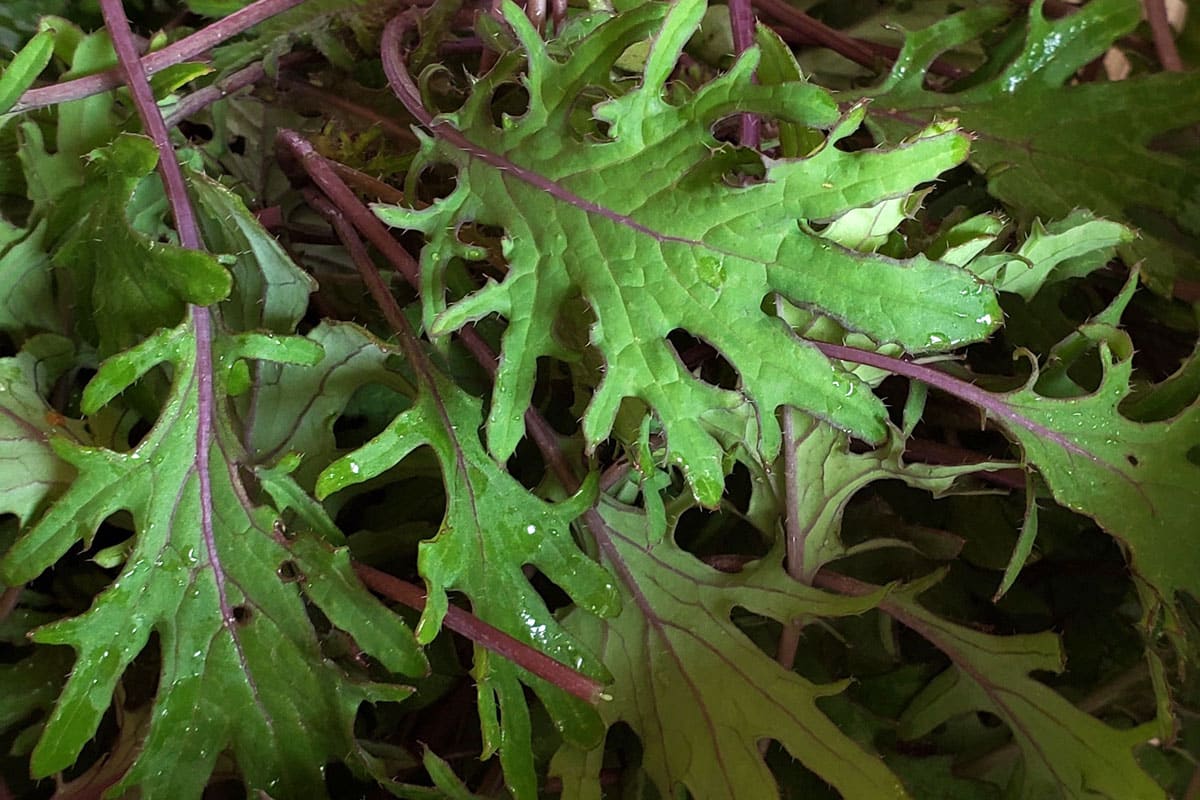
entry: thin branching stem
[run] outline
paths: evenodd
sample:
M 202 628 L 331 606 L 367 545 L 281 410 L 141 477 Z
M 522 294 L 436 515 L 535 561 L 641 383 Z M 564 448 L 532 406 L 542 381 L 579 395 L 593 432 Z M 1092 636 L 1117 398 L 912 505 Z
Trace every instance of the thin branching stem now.
M 305 0 L 258 0 L 197 32 L 140 59 L 139 72 L 147 77 L 169 67 L 201 56 L 217 45 L 280 13 L 301 4 Z M 27 91 L 13 107 L 12 112 L 21 112 L 95 95 L 118 87 L 124 82 L 122 66 L 103 72 L 56 84 Z

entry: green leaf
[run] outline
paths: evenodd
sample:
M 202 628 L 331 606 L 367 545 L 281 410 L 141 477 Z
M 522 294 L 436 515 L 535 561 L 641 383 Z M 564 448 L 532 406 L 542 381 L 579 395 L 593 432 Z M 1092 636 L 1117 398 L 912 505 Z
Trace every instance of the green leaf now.
M 1113 800 L 1166 798 L 1165 792 L 1139 767 L 1132 750 L 1154 736 L 1152 724 L 1118 731 L 1075 707 L 1060 695 L 1030 675 L 1035 672 L 1061 673 L 1065 663 L 1058 637 L 1050 632 L 1012 636 L 995 636 L 944 620 L 921 606 L 914 598 L 931 584 L 927 581 L 904 592 L 894 592 L 880 604 L 883 610 L 939 648 L 953 662 L 914 699 L 902 717 L 900 732 L 905 738 L 917 738 L 958 715 L 979 711 L 994 713 L 1006 723 L 1022 753 L 1024 768 L 1016 772 L 1007 796 L 1026 798 L 1109 798 Z
M 0 300 L 0 331 L 16 337 L 39 331 L 62 332 L 59 310 L 55 307 L 53 285 L 45 239 L 47 226 L 44 221 L 27 231 L 0 254 L 0 284 L 8 288 Z
M 993 602 L 998 602 L 1013 585 L 1032 553 L 1038 530 L 1038 486 L 1034 473 L 1030 472 L 1026 474 L 1025 500 L 1026 506 L 1025 515 L 1021 530 L 1009 561 L 1006 567 L 999 586 L 993 596 Z
M 29 40 L 0 73 L 0 114 L 7 113 L 26 90 L 32 86 L 34 82 L 49 62 L 54 50 L 54 42 L 55 34 L 53 30 L 42 30 Z
M 0 682 L 6 690 L 0 695 L 0 733 L 6 732 L 27 721 L 37 712 L 51 708 L 71 667 L 68 653 L 61 648 L 49 647 L 38 647 L 30 655 L 15 663 L 0 664 Z
M 907 464 L 903 462 L 904 442 L 893 429 L 886 445 L 866 453 L 851 452 L 849 437 L 841 431 L 797 414 L 795 422 L 795 478 L 793 515 L 804 544 L 798 568 L 803 581 L 810 583 L 822 566 L 848 553 L 841 541 L 842 516 L 848 503 L 861 489 L 877 481 L 899 480 L 910 486 L 928 491 L 936 497 L 949 493 L 958 477 L 991 469 L 1011 468 L 1011 464 L 1000 462 L 947 466 L 913 463 Z M 873 540 L 869 546 L 879 546 L 884 540 Z
M 45 400 L 54 379 L 73 364 L 75 353 L 73 344 L 65 338 L 48 334 L 32 338 L 18 356 L 0 360 L 0 514 L 15 514 L 22 525 L 31 519 L 47 498 L 61 493 L 73 481 L 75 470 L 52 447 L 52 438 L 58 434 L 77 442 L 88 442 L 88 435 L 83 426 L 58 415 Z
M 56 265 L 69 271 L 79 325 L 84 333 L 94 332 L 102 357 L 120 352 L 160 328 L 174 327 L 182 320 L 186 304 L 207 305 L 223 300 L 231 292 L 231 275 L 209 254 L 159 242 L 133 227 L 128 216 L 139 181 L 153 171 L 159 157 L 149 138 L 124 134 L 96 153 L 87 168 L 89 180 L 79 204 L 82 214 L 53 258 Z
M 1200 599 L 1200 572 L 1195 555 L 1199 546 L 1196 521 L 1200 516 L 1200 494 L 1195 491 L 1200 474 L 1194 451 L 1200 439 L 1200 403 L 1195 402 L 1171 419 L 1148 423 L 1132 422 L 1121 413 L 1120 404 L 1129 393 L 1132 370 L 1132 346 L 1126 334 L 1099 323 L 1081 330 L 1098 345 L 1104 375 L 1098 389 L 1084 396 L 1053 398 L 1036 393 L 1032 382 L 1023 389 L 996 397 L 1002 406 L 991 415 L 1022 445 L 1025 459 L 1041 473 L 1057 503 L 1091 517 L 1126 546 L 1134 571 L 1169 609 L 1174 608 L 1176 591 L 1185 591 Z
M 192 13 L 204 16 L 217 17 L 223 17 L 248 5 L 248 0 L 187 0 L 187 7 Z
M 1046 225 L 1034 219 L 1029 235 L 1016 252 L 981 255 L 972 260 L 966 267 L 1000 290 L 1017 294 L 1028 301 L 1046 284 L 1084 276 L 1104 266 L 1112 257 L 1116 246 L 1134 241 L 1134 231 L 1120 224 L 1095 218 L 1089 211 L 1074 211 L 1065 218 Z
M 6 645 L 11 662 L 0 664 L 0 683 L 6 690 L 0 693 L 0 733 L 7 733 L 27 722 L 37 727 L 52 707 L 69 673 L 71 665 L 70 655 L 62 648 L 43 646 L 30 647 L 28 635 L 33 628 L 57 618 L 56 614 L 31 607 L 12 609 L 0 622 L 0 644 Z M 0 532 L 0 546 L 7 541 L 7 536 Z M 42 601 L 35 600 L 30 606 L 40 605 Z M 31 593 L 26 593 L 27 601 Z
M 431 750 L 426 747 L 422 760 L 426 770 L 446 800 L 478 800 L 478 796 L 470 792 L 464 784 L 458 778 L 448 764 Z
M 132 769 L 122 779 L 117 791 L 137 786 L 144 795 L 200 798 L 221 752 L 231 750 L 249 788 L 282 796 L 319 796 L 324 765 L 333 759 L 361 765 L 363 756 L 353 737 L 354 718 L 361 702 L 403 699 L 407 688 L 357 683 L 324 654 L 294 576 L 302 575 L 307 597 L 391 672 L 421 674 L 426 662 L 407 628 L 356 582 L 344 552 L 289 540 L 279 532 L 277 512 L 256 503 L 240 475 L 245 460 L 224 408 L 227 401 L 221 371 L 206 378 L 197 365 L 210 358 L 228 363 L 270 350 L 277 359 L 314 363 L 322 354 L 311 342 L 245 335 L 217 341 L 217 352 L 205 359 L 189 324 L 157 334 L 137 347 L 104 363 L 84 394 L 84 410 L 94 410 L 160 362 L 170 363 L 175 379 L 159 420 L 133 451 L 124 453 L 54 442 L 56 453 L 79 473 L 70 487 L 0 561 L 0 574 L 11 584 L 25 583 L 52 566 L 79 540 L 88 548 L 99 526 L 115 512 L 129 512 L 135 525 L 131 550 L 119 574 L 82 615 L 39 628 L 36 642 L 72 646 L 77 654 L 76 664 L 32 757 L 32 773 L 41 777 L 70 767 L 100 724 L 118 680 L 155 634 L 160 645 L 160 674 L 149 727 Z
M 572 631 L 596 648 L 613 673 L 612 700 L 600 706 L 606 723 L 627 722 L 642 740 L 643 766 L 665 798 L 685 787 L 693 797 L 718 797 L 738 800 L 778 798 L 776 784 L 758 749 L 759 740 L 772 739 L 846 797 L 908 798 L 903 786 L 878 757 L 847 736 L 819 708 L 816 701 L 843 691 L 845 684 L 817 685 L 784 668 L 749 639 L 730 618 L 735 608 L 788 624 L 794 621 L 859 614 L 874 606 L 881 597 L 852 598 L 832 595 L 790 580 L 782 569 L 779 553 L 749 565 L 737 575 L 718 572 L 675 545 L 658 492 L 666 482 L 661 472 L 643 485 L 644 512 L 608 501 L 599 506 L 600 523 L 588 525 L 600 542 L 605 562 L 622 580 L 626 594 L 621 615 L 609 621 L 574 612 L 565 620 Z M 569 746 L 558 753 L 550 770 L 563 777 L 564 799 L 598 798 L 600 760 Z
M 473 614 L 564 664 L 600 680 L 607 674 L 595 656 L 566 633 L 524 574 L 523 567 L 529 564 L 565 590 L 578 605 L 594 614 L 611 615 L 619 603 L 610 576 L 578 548 L 571 536 L 570 524 L 594 500 L 594 481 L 568 501 L 551 505 L 532 494 L 486 453 L 477 435 L 482 418 L 480 401 L 437 375 L 423 386 L 412 407 L 395 418 L 385 431 L 327 468 L 316 483 L 318 498 L 385 473 L 419 446 L 431 446 L 441 467 L 447 500 L 446 514 L 436 538 L 421 543 L 417 566 L 428 587 L 428 600 L 417 630 L 418 639 L 425 644 L 437 635 L 448 606 L 448 591 L 458 590 L 470 597 Z M 484 733 L 484 756 L 499 749 L 509 787 L 520 800 L 538 795 L 530 747 L 530 721 L 520 681 L 529 684 L 570 741 L 591 747 L 602 734 L 594 711 L 582 701 L 522 671 L 504 659 L 476 647 L 474 675 L 479 685 L 479 704 Z
M 256 463 L 272 464 L 289 452 L 301 453 L 304 459 L 294 474 L 297 483 L 311 489 L 320 473 L 346 451 L 337 447 L 333 427 L 357 390 L 367 386 L 384 387 L 405 398 L 415 395 L 416 390 L 404 375 L 384 366 L 391 355 L 381 341 L 353 324 L 324 322 L 310 332 L 307 338 L 322 348 L 326 357 L 315 367 L 258 362 L 242 415 L 246 422 L 246 447 Z M 270 413 L 259 413 L 256 409 L 270 409 Z
M 316 288 L 316 282 L 295 264 L 279 242 L 265 230 L 239 196 L 201 173 L 189 172 L 189 187 L 194 194 L 205 243 L 210 250 L 230 256 L 232 261 L 233 292 L 221 305 L 222 318 L 234 330 L 268 330 L 280 333 L 291 333 L 306 311 L 309 296 Z
M 1082 206 L 1108 218 L 1129 220 L 1142 228 L 1143 238 L 1122 249 L 1129 264 L 1143 260 L 1146 279 L 1160 289 L 1169 289 L 1174 277 L 1200 278 L 1200 260 L 1193 245 L 1199 236 L 1200 162 L 1152 147 L 1157 136 L 1200 122 L 1200 72 L 1161 73 L 1114 82 L 1071 82 L 1072 76 L 1140 22 L 1142 5 L 1134 0 L 1094 0 L 1074 13 L 1052 21 L 1044 18 L 1039 3 L 1032 6 L 1023 48 L 994 75 L 959 93 L 938 94 L 922 86 L 928 65 L 939 54 L 986 33 L 1009 13 L 1003 6 L 972 9 L 909 35 L 890 76 L 872 93 L 871 124 L 888 137 L 898 138 L 936 118 L 952 116 L 976 135 L 970 163 L 988 177 L 989 193 L 1014 207 L 1021 215 L 1055 220 Z
M 310 43 L 340 68 L 350 71 L 356 66 L 339 37 L 344 32 L 349 32 L 362 43 L 377 41 L 379 31 L 402 4 L 395 0 L 307 0 L 301 5 L 274 16 L 255 27 L 253 35 L 245 40 L 223 44 L 214 50 L 213 62 L 223 76 L 255 60 L 263 59 L 274 73 L 279 58 L 303 43 Z
M 425 147 L 424 162 L 448 162 L 459 168 L 456 191 L 427 209 L 378 208 L 377 214 L 389 224 L 423 230 L 430 240 L 422 255 L 427 328 L 437 336 L 494 313 L 508 320 L 488 423 L 489 450 L 506 460 L 521 438 L 539 357 L 568 355 L 554 333 L 557 309 L 580 293 L 596 317 L 589 334 L 606 367 L 583 419 L 583 432 L 590 447 L 608 435 L 624 398 L 639 398 L 652 408 L 665 428 L 671 452 L 703 504 L 716 505 L 723 485 L 722 448 L 700 419 L 707 411 L 736 408 L 747 396 L 756 404 L 765 456 L 772 458 L 781 443 L 775 409 L 791 404 L 872 442 L 883 439 L 883 406 L 863 385 L 762 311 L 763 298 L 773 291 L 882 342 L 895 342 L 912 351 L 946 349 L 984 338 L 999 325 L 999 309 L 992 290 L 961 269 L 921 258 L 902 262 L 846 250 L 807 229 L 889 198 L 901 197 L 965 159 L 969 139 L 949 126 L 934 125 L 894 149 L 846 153 L 834 146 L 859 128 L 866 107 L 856 105 L 841 117 L 831 96 L 809 84 L 754 85 L 756 49 L 727 72 L 675 106 L 664 98 L 664 83 L 705 9 L 702 0 L 687 0 L 665 8 L 653 3 L 616 16 L 578 43 L 563 63 L 550 58 L 539 36 L 517 6 L 506 3 L 504 14 L 526 48 L 524 59 L 509 55 L 478 83 L 465 105 L 440 126 Z M 802 159 L 773 160 L 718 144 L 709 129 L 738 110 L 831 129 L 822 146 Z M 447 267 L 455 255 L 472 256 L 455 232 L 467 223 L 503 227 L 508 276 L 443 309 Z M 592 110 L 608 128 L 583 138 L 571 128 L 574 103 L 588 85 L 607 85 L 609 68 L 626 47 L 659 29 L 639 87 Z M 666 338 L 676 328 L 709 342 L 739 371 L 742 393 L 708 386 L 685 370 Z M 496 128 L 490 113 L 492 95 L 526 60 L 530 110 Z M 734 187 L 725 178 L 745 166 L 764 180 Z M 580 319 L 558 319 L 562 325 L 582 325 Z

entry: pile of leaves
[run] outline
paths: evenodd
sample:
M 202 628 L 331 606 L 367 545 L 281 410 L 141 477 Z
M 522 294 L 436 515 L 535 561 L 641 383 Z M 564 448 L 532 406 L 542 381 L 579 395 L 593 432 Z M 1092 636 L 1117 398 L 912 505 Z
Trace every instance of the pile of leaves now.
M 1196 352 L 1200 254 L 1200 73 L 1159 67 L 1200 54 L 1200 19 L 1163 29 L 1160 0 L 1084 3 L 744 2 L 598 0 L 589 4 L 239 0 L 61 2 L 0 11 L 0 43 L 14 51 L 0 80 L 0 797 L 541 798 L 1151 798 L 1200 797 L 1200 357 Z

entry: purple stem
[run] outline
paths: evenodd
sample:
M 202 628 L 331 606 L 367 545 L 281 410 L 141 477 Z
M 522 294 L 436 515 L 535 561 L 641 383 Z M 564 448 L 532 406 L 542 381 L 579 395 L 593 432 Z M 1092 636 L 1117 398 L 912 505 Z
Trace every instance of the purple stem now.
M 344 111 L 379 127 L 382 131 L 395 140 L 409 144 L 417 145 L 418 139 L 408 125 L 396 121 L 393 117 L 362 105 L 336 93 L 322 89 L 299 79 L 284 77 L 280 82 L 283 87 L 309 99 L 326 108 L 334 108 Z
M 831 50 L 856 63 L 874 69 L 879 65 L 876 55 L 869 46 L 825 24 L 792 6 L 784 0 L 754 0 L 754 4 L 769 15 L 811 38 L 819 45 Z
M 739 57 L 754 44 L 756 21 L 750 0 L 729 0 L 729 8 L 735 56 Z M 760 143 L 760 121 L 758 115 L 751 113 L 741 113 L 740 118 L 740 129 L 739 138 L 741 146 L 757 150 Z
M 195 250 L 204 250 L 203 241 L 182 173 L 169 138 L 168 130 L 156 103 L 146 75 L 139 61 L 131 29 L 120 0 L 100 0 L 100 8 L 118 59 L 120 72 L 124 77 L 144 126 L 159 153 L 158 167 L 182 246 Z M 225 626 L 231 630 L 237 624 L 226 594 L 225 577 L 215 543 L 210 458 L 214 426 L 215 396 L 213 358 L 213 318 L 209 309 L 193 305 L 189 307 L 195 342 L 195 370 L 197 389 L 197 420 L 195 465 L 200 493 L 201 535 L 213 570 Z
M 566 666 L 452 604 L 447 610 L 444 620 L 447 627 L 474 642 L 504 657 L 531 673 L 592 704 L 605 698 L 603 685 L 593 679 Z M 424 609 L 428 595 L 417 586 L 363 564 L 355 563 L 354 570 L 365 585 L 381 595 L 419 611 Z
M 806 340 L 830 358 L 879 368 L 900 375 L 921 381 L 931 386 L 983 409 L 997 418 L 1025 429 L 1056 444 L 1069 452 L 1093 461 L 1097 458 L 1091 453 L 1060 434 L 1025 416 L 1003 401 L 1000 396 L 927 366 L 902 359 L 840 345 L 810 340 Z
M 3 622 L 11 613 L 15 608 L 20 598 L 23 588 L 22 586 L 11 586 L 5 588 L 0 594 L 0 622 Z
M 188 117 L 240 90 L 261 81 L 267 75 L 263 62 L 258 61 L 204 88 L 197 90 L 181 100 L 166 117 L 165 122 L 168 128 L 172 128 Z M 280 68 L 300 62 L 311 57 L 306 53 L 292 53 L 278 59 Z
M 155 74 L 168 67 L 197 57 L 224 41 L 275 15 L 301 4 L 305 0 L 257 0 L 249 5 L 206 27 L 142 59 L 140 73 L 146 76 Z M 120 86 L 123 81 L 123 68 L 119 67 L 104 72 L 49 86 L 32 89 L 24 93 L 11 110 L 16 113 L 94 95 Z M 139 60 L 135 51 L 134 64 Z
M 347 208 L 339 207 L 310 187 L 304 190 L 306 201 L 332 224 L 351 257 L 372 298 L 397 336 L 406 359 L 420 378 L 424 390 L 433 395 L 439 411 L 445 407 L 438 395 L 436 369 L 422 348 L 418 337 L 375 265 L 356 229 L 356 225 L 378 226 L 373 242 L 380 232 L 396 249 L 400 249 L 384 228 L 339 179 L 326 160 L 316 153 L 310 144 L 293 131 L 280 131 L 280 143 L 295 157 L 318 185 L 347 202 Z M 590 703 L 594 703 L 604 695 L 601 684 L 493 627 L 467 612 L 452 606 L 448 609 L 445 620 L 447 626 L 471 640 Z M 424 608 L 425 594 L 415 587 L 389 575 L 356 562 L 355 570 L 366 585 L 378 592 L 419 610 Z M 451 420 L 443 415 L 443 423 L 448 433 L 454 434 Z
M 1183 72 L 1184 68 L 1167 15 L 1165 0 L 1143 0 L 1144 9 L 1148 23 L 1151 29 L 1153 39 L 1160 64 L 1164 71 L 1173 72 Z

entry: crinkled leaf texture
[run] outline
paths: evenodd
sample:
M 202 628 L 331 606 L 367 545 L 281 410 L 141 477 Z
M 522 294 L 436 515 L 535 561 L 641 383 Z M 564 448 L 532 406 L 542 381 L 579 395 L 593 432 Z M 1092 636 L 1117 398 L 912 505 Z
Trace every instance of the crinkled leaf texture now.
M 916 596 L 936 581 L 936 577 L 890 595 L 881 605 L 886 612 L 942 650 L 953 662 L 913 700 L 901 719 L 900 733 L 907 738 L 918 738 L 955 716 L 980 710 L 996 714 L 1007 724 L 1023 756 L 1022 767 L 1012 775 L 1007 796 L 1025 798 L 1106 798 L 1113 800 L 1166 798 L 1165 793 L 1136 762 L 1132 749 L 1153 737 L 1153 723 L 1124 730 L 1115 729 L 1075 707 L 1051 688 L 1030 676 L 1034 672 L 1061 673 L 1065 661 L 1058 637 L 1051 632 L 1012 636 L 995 636 L 944 620 L 918 604 Z
M 323 654 L 292 571 L 304 575 L 309 598 L 388 669 L 404 674 L 421 674 L 426 664 L 411 632 L 355 580 L 345 552 L 285 540 L 273 509 L 258 505 L 242 481 L 242 453 L 225 414 L 224 367 L 209 375 L 202 371 L 192 323 L 162 332 L 103 364 L 84 394 L 84 411 L 95 411 L 159 363 L 168 362 L 175 378 L 157 423 L 132 452 L 121 453 L 54 440 L 56 451 L 79 475 L 34 527 L 24 533 L 0 564 L 4 580 L 17 585 L 35 578 L 81 540 L 88 546 L 100 523 L 115 512 L 129 512 L 135 527 L 131 549 L 120 573 L 83 615 L 41 627 L 33 636 L 38 643 L 68 645 L 76 649 L 77 663 L 31 759 L 34 775 L 44 776 L 69 767 L 97 729 L 125 669 L 156 633 L 160 649 L 161 671 L 149 729 L 136 761 L 117 788 L 138 787 L 145 796 L 200 798 L 219 754 L 227 750 L 236 758 L 249 789 L 290 797 L 320 795 L 323 765 L 334 759 L 365 765 L 351 729 L 361 702 L 403 698 L 407 688 L 358 684 Z M 242 358 L 313 364 L 322 354 L 310 341 L 259 334 L 217 337 L 213 364 L 231 364 Z M 202 452 L 201 424 L 211 417 L 209 451 Z
M 644 484 L 645 511 L 606 501 L 597 510 L 602 522 L 588 524 L 600 543 L 606 564 L 621 577 L 626 591 L 621 614 L 610 621 L 572 612 L 565 623 L 600 652 L 615 678 L 609 690 L 614 699 L 600 706 L 606 723 L 626 722 L 641 737 L 644 767 L 663 797 L 675 796 L 681 785 L 694 797 L 763 800 L 779 797 L 775 781 L 759 751 L 759 741 L 772 739 L 848 798 L 908 798 L 900 781 L 877 756 L 846 735 L 817 705 L 818 699 L 839 693 L 845 684 L 816 685 L 780 665 L 745 635 L 730 618 L 736 608 L 788 624 L 794 621 L 859 614 L 875 606 L 883 594 L 858 598 L 833 595 L 795 582 L 784 573 L 779 553 L 754 563 L 735 574 L 720 573 L 678 547 L 671 536 L 659 492 L 666 482 L 660 472 Z M 602 747 L 587 753 L 567 745 L 558 754 L 550 770 L 563 777 L 564 799 L 599 800 Z
M 623 399 L 640 398 L 656 413 L 666 431 L 672 456 L 704 505 L 716 505 L 723 489 L 722 447 L 700 419 L 707 411 L 738 407 L 744 396 L 703 383 L 686 369 L 666 339 L 677 328 L 710 343 L 739 371 L 742 392 L 757 406 L 764 454 L 777 454 L 781 438 L 774 411 L 791 404 L 872 442 L 883 439 L 885 409 L 865 386 L 794 335 L 761 307 L 772 291 L 834 318 L 846 327 L 913 351 L 946 349 L 983 338 L 1001 323 L 993 290 L 963 269 L 920 257 L 905 262 L 853 252 L 814 234 L 808 226 L 833 221 L 849 211 L 908 193 L 966 158 L 969 138 L 949 125 L 934 125 L 897 147 L 846 153 L 834 145 L 860 127 L 866 108 L 854 107 L 843 117 L 826 91 L 800 82 L 764 87 L 751 81 L 759 51 L 750 50 L 731 70 L 674 105 L 666 99 L 664 85 L 704 11 L 704 0 L 682 0 L 667 7 L 655 2 L 618 15 L 573 45 L 569 58 L 556 62 L 519 8 L 507 3 L 503 12 L 525 48 L 524 57 L 509 55 L 476 85 L 472 97 L 425 142 L 424 162 L 452 163 L 459 169 L 456 191 L 423 211 L 381 206 L 376 213 L 389 224 L 423 230 L 430 241 L 422 254 L 427 327 L 437 335 L 495 313 L 508 319 L 487 430 L 489 448 L 500 460 L 509 457 L 521 437 L 539 357 L 570 357 L 554 333 L 555 323 L 580 326 L 581 319 L 556 319 L 559 307 L 580 294 L 595 316 L 589 335 L 606 362 L 604 375 L 583 417 L 583 432 L 592 446 L 609 434 Z M 774 160 L 719 144 L 710 131 L 717 122 L 741 110 L 830 129 L 827 139 L 803 159 Z M 508 275 L 444 309 L 446 271 L 453 256 L 480 257 L 456 232 L 469 223 L 503 228 Z M 590 87 L 613 87 L 608 73 L 625 48 L 658 31 L 639 86 L 592 109 L 595 118 L 608 126 L 582 136 L 576 129 L 581 92 Z M 530 94 L 529 111 L 496 127 L 491 118 L 491 97 L 526 64 L 522 83 Z M 745 166 L 765 171 L 762 181 L 741 182 L 735 175 Z
M 601 662 L 563 629 L 523 572 L 523 565 L 531 565 L 565 590 L 578 605 L 594 614 L 611 615 L 619 602 L 611 577 L 579 549 L 572 538 L 570 525 L 595 499 L 594 481 L 568 501 L 551 505 L 529 492 L 484 450 L 477 433 L 482 423 L 481 402 L 439 375 L 425 382 L 412 408 L 399 415 L 379 436 L 331 465 L 317 482 L 318 497 L 382 474 L 420 446 L 431 446 L 441 467 L 448 506 L 438 536 L 421 544 L 417 565 L 428 587 L 428 602 L 417 630 L 420 641 L 429 642 L 437 634 L 448 605 L 447 591 L 458 590 L 470 597 L 473 614 L 564 664 L 601 680 L 608 676 Z M 531 722 L 520 682 L 530 685 L 568 739 L 584 746 L 594 745 L 603 733 L 594 710 L 582 701 L 521 670 L 508 661 L 477 647 L 474 674 L 479 684 L 479 706 L 484 736 L 485 757 L 498 749 L 509 785 L 519 800 L 538 796 L 531 749 Z
M 1156 137 L 1200 122 L 1200 72 L 1160 73 L 1113 82 L 1099 81 L 1071 82 L 1072 76 L 1140 22 L 1142 5 L 1134 0 L 1092 0 L 1075 13 L 1053 21 L 1043 18 L 1040 2 L 1032 5 L 1023 49 L 1009 62 L 998 66 L 989 78 L 961 92 L 940 95 L 922 87 L 927 68 L 939 54 L 980 37 L 1010 13 L 1003 5 L 982 7 L 958 14 L 909 36 L 890 76 L 872 95 L 871 122 L 876 128 L 897 139 L 937 116 L 953 116 L 976 135 L 970 162 L 987 175 L 989 192 L 1027 215 L 1056 220 L 1082 206 L 1109 218 L 1128 220 L 1142 228 L 1143 238 L 1127 247 L 1128 263 L 1142 261 L 1147 280 L 1163 289 L 1178 275 L 1195 280 L 1200 274 L 1200 259 L 1186 240 L 1200 235 L 1200 161 L 1153 146 Z

